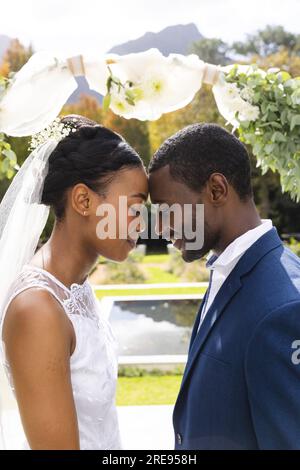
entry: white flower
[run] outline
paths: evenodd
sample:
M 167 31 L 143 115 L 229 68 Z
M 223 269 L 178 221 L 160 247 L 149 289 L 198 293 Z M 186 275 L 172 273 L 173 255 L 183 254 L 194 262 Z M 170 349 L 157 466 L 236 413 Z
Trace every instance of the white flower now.
M 254 93 L 253 89 L 247 86 L 246 86 L 241 90 L 240 94 L 241 98 L 251 103 L 253 99 L 254 95 Z
M 237 68 L 237 72 L 240 73 L 244 73 L 248 76 L 252 74 L 253 73 L 257 73 L 263 77 L 265 77 L 267 73 L 263 70 L 253 65 L 237 64 L 230 64 L 232 65 L 224 66 L 220 69 L 226 74 L 230 72 L 232 68 Z
M 158 74 L 148 78 L 143 85 L 141 89 L 144 91 L 143 95 L 145 99 L 152 100 L 156 100 L 161 97 L 162 97 L 165 92 L 166 92 L 167 82 L 167 77 L 163 77 L 162 74 Z
M 221 81 L 213 87 L 213 91 L 218 108 L 223 117 L 235 127 L 239 127 L 239 122 L 249 120 L 249 121 L 256 120 L 259 115 L 259 108 L 250 104 L 250 103 L 242 98 L 241 93 L 239 89 L 236 84 L 229 83 Z M 235 116 L 238 115 L 238 118 Z
M 280 69 L 276 67 L 272 67 L 271 69 L 270 67 L 267 71 L 268 74 L 275 74 L 281 71 L 280 70 Z
M 142 120 L 152 120 L 157 119 L 164 113 L 180 109 L 190 102 L 201 86 L 204 64 L 197 56 L 191 55 L 186 57 L 175 54 L 164 57 L 156 48 L 140 53 L 114 57 L 114 62 L 110 64 L 111 74 L 121 82 L 122 87 L 112 84 L 110 92 L 112 97 L 110 106 L 113 111 L 126 118 L 136 118 Z M 133 103 L 126 98 L 128 93 L 133 99 Z
M 240 90 L 237 84 L 228 83 L 226 80 L 226 76 L 233 68 L 237 68 L 237 74 L 242 73 L 248 76 L 254 73 L 265 77 L 267 73 L 253 65 L 242 65 L 230 65 L 221 68 L 223 75 L 221 78 L 213 88 L 214 95 L 219 111 L 226 120 L 236 128 L 239 127 L 239 123 L 246 120 L 255 121 L 259 116 L 260 111 L 258 106 L 251 105 L 254 97 L 254 92 L 251 88 L 247 86 Z
M 240 121 L 254 121 L 258 119 L 260 112 L 258 107 L 256 106 L 249 105 L 249 107 L 246 107 L 239 112 L 238 117 Z
M 293 104 L 296 105 L 300 105 L 300 88 L 297 89 L 292 93 L 291 98 Z
M 112 93 L 110 107 L 114 113 L 118 115 L 122 115 L 130 113 L 133 106 L 129 104 L 126 100 L 125 95 L 124 93 L 120 94 L 116 93 Z
M 224 91 L 224 99 L 227 100 L 234 100 L 240 96 L 240 92 L 238 86 L 234 83 L 228 83 L 225 90 Z

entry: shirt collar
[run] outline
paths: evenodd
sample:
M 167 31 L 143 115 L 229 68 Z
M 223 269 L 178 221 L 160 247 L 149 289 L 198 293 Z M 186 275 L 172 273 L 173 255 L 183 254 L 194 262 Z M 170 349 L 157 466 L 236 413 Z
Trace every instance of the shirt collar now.
M 243 255 L 250 247 L 253 244 L 263 235 L 268 231 L 272 229 L 273 225 L 271 219 L 262 219 L 260 225 L 246 232 L 236 239 L 230 244 L 226 248 L 219 256 L 215 255 L 212 251 L 208 254 L 206 266 L 209 269 L 225 270 L 229 267 Z
M 211 268 L 214 262 L 217 260 L 218 256 L 216 255 L 211 251 L 206 258 L 207 262 L 206 260 L 206 266 L 207 268 Z

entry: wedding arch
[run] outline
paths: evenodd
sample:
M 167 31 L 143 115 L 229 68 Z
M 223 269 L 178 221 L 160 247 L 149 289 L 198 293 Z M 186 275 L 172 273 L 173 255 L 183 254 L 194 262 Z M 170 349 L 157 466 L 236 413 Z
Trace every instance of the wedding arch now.
M 85 76 L 90 88 L 104 96 L 103 107 L 127 119 L 134 118 L 141 120 L 156 120 L 164 113 L 174 111 L 187 105 L 204 83 L 211 85 L 219 112 L 239 135 L 240 139 L 251 146 L 263 174 L 269 169 L 279 172 L 282 189 L 299 202 L 300 198 L 300 77 L 293 78 L 285 71 L 273 68 L 265 71 L 254 65 L 231 65 L 223 67 L 205 63 L 194 54 L 186 56 L 174 54 L 165 57 L 156 49 L 151 49 L 144 52 L 130 54 L 122 56 L 111 54 L 95 59 L 80 55 L 66 59 L 55 57 L 49 53 L 41 52 L 35 53 L 17 74 L 3 85 L 0 94 L 0 153 L 2 144 L 3 152 L 9 159 L 10 151 L 4 140 L 5 135 L 12 136 L 28 136 L 40 132 L 54 120 L 69 97 L 77 87 L 76 76 Z

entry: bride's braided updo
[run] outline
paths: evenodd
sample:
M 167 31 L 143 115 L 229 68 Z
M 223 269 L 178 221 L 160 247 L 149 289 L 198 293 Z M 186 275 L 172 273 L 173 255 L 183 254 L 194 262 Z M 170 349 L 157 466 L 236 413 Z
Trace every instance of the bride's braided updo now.
M 49 169 L 45 179 L 41 202 L 46 205 L 50 205 L 53 209 L 57 220 L 62 220 L 65 212 L 66 190 L 80 183 L 87 185 L 90 189 L 104 195 L 108 184 L 119 170 L 131 167 L 142 167 L 143 163 L 136 151 L 117 133 L 82 116 L 74 115 L 69 115 L 61 119 L 61 122 L 74 129 L 69 135 L 59 142 L 49 158 Z

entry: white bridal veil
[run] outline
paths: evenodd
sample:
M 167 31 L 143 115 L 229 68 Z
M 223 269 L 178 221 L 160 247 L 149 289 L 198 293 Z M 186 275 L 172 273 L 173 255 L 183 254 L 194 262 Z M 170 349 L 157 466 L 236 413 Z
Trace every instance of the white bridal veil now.
M 41 234 L 48 218 L 49 207 L 40 203 L 44 182 L 48 167 L 48 158 L 57 144 L 57 141 L 49 140 L 34 150 L 24 162 L 8 189 L 0 205 L 0 265 L 1 269 L 0 288 L 0 325 L 1 341 L 0 345 L 1 359 L 1 374 L 0 378 L 1 384 L 1 448 L 11 448 L 14 444 L 13 427 L 18 414 L 15 400 L 11 392 L 5 373 L 5 346 L 2 340 L 2 330 L 5 308 L 9 298 L 9 288 L 24 265 L 30 261 L 34 254 Z

